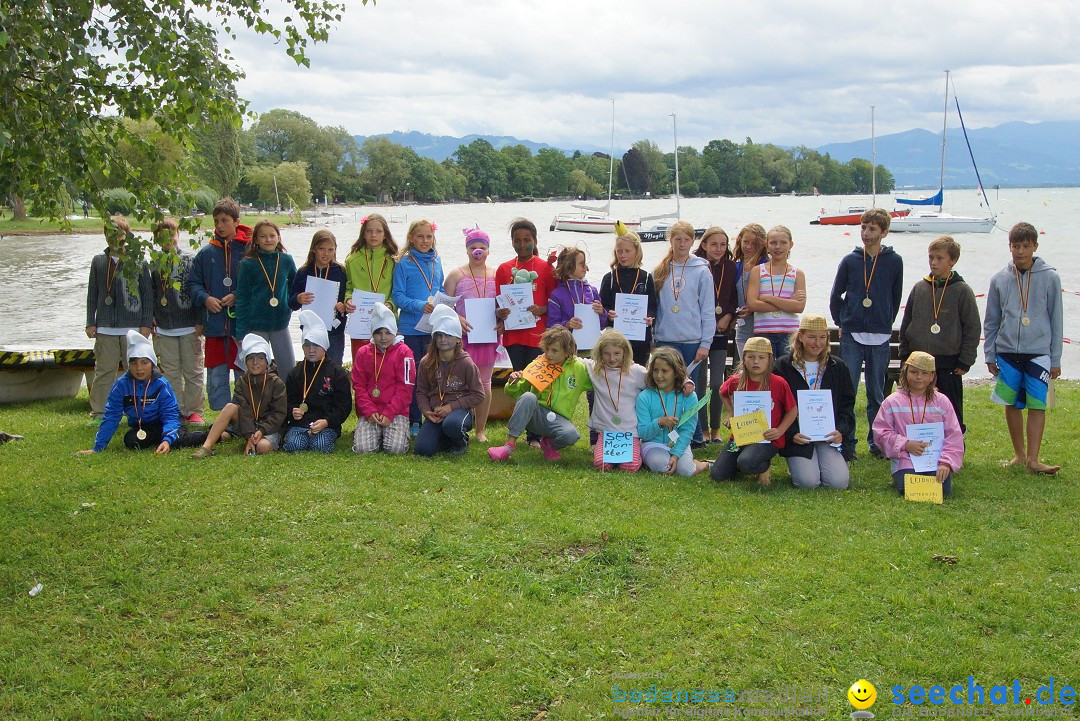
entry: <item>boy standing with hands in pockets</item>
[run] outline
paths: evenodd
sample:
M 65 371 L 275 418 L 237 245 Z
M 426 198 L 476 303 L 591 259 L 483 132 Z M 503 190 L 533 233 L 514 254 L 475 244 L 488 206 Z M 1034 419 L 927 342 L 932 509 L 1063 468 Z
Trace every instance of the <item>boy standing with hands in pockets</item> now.
M 1020 222 L 1010 230 L 1008 242 L 1013 261 L 992 277 L 986 305 L 984 354 L 989 371 L 998 378 L 991 398 L 1005 406 L 1005 415 L 1015 455 L 1005 466 L 1024 464 L 1031 473 L 1055 474 L 1061 466 L 1044 464 L 1038 459 L 1044 432 L 1049 381 L 1060 376 L 1063 332 L 1063 309 L 1060 278 L 1053 267 L 1034 255 L 1038 247 L 1038 233 L 1030 223 Z M 1028 408 L 1026 435 L 1023 413 Z

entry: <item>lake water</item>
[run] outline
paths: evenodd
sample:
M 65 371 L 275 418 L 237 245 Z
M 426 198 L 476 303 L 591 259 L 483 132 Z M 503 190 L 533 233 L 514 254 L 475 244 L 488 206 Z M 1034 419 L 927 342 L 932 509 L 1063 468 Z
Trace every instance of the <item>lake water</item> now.
M 87 276 L 91 258 L 105 247 L 101 235 L 48 235 L 44 236 L 8 236 L 0 240 L 0 272 L 6 280 L 0 288 L 0 306 L 6 310 L 0 322 L 0 345 L 11 348 L 93 348 L 84 331 Z M 598 287 L 611 261 L 615 236 L 548 231 L 551 220 L 559 212 L 572 210 L 569 202 L 538 202 L 530 203 L 488 203 L 385 207 L 333 208 L 313 226 L 283 228 L 283 242 L 300 266 L 304 261 L 313 231 L 327 226 L 338 238 L 338 261 L 343 260 L 358 235 L 360 219 L 374 210 L 390 219 L 391 231 L 401 245 L 409 222 L 423 216 L 437 223 L 437 245 L 446 272 L 466 261 L 462 229 L 478 225 L 492 235 L 491 267 L 514 256 L 507 229 L 512 219 L 524 215 L 538 226 L 540 251 L 576 244 L 589 251 L 590 281 Z M 1031 222 L 1041 233 L 1038 254 L 1058 270 L 1064 291 L 1065 337 L 1080 342 L 1080 270 L 1069 244 L 1080 236 L 1080 188 L 992 190 L 990 200 L 1000 227 L 989 234 L 956 235 L 963 252 L 956 268 L 978 294 L 985 294 L 991 276 L 1008 263 L 1007 229 L 1018 221 Z M 746 223 L 758 222 L 767 229 L 780 223 L 793 230 L 792 262 L 804 270 L 808 284 L 807 311 L 828 315 L 828 297 L 838 261 L 859 244 L 858 227 L 808 225 L 823 208 L 833 213 L 849 202 L 844 197 L 783 197 L 683 199 L 681 216 L 698 226 L 719 225 L 733 237 Z M 905 257 L 905 294 L 927 272 L 926 249 L 934 234 L 892 234 L 884 241 Z M 674 208 L 674 199 L 614 201 L 613 213 L 625 218 L 660 214 Z M 959 214 L 980 215 L 973 190 L 948 193 L 946 210 Z M 1064 376 L 1080 378 L 1080 348 L 1066 341 L 1062 362 Z M 651 270 L 666 251 L 666 243 L 645 243 L 645 268 Z M 987 375 L 980 356 L 971 377 Z M 294 313 L 292 330 L 299 345 L 299 327 Z M 888 208 L 892 199 L 884 198 L 878 203 Z

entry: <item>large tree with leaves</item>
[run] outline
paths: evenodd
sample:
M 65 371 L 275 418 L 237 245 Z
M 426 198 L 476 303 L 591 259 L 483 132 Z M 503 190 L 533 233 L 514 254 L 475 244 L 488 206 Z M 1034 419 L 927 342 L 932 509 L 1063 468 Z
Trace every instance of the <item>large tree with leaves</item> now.
M 117 117 L 139 122 L 153 119 L 162 132 L 188 148 L 196 142 L 196 130 L 214 123 L 237 124 L 246 104 L 235 96 L 235 84 L 244 75 L 218 37 L 236 40 L 234 28 L 243 26 L 283 42 L 286 53 L 299 64 L 308 65 L 305 50 L 308 42 L 326 40 L 330 27 L 340 19 L 346 3 L 330 0 L 135 0 L 122 3 L 106 0 L 24 0 L 0 5 L 0 147 L 0 193 L 15 198 L 35 198 L 35 207 L 62 218 L 67 209 L 53 199 L 65 197 L 64 188 L 70 184 L 100 210 L 104 187 L 122 185 L 134 193 L 136 216 L 157 217 L 166 208 L 189 207 L 177 196 L 191 189 L 192 177 L 177 166 L 172 177 L 152 179 L 114 150 L 123 141 L 140 146 L 146 142 Z M 272 19 L 270 11 L 286 10 L 280 23 Z

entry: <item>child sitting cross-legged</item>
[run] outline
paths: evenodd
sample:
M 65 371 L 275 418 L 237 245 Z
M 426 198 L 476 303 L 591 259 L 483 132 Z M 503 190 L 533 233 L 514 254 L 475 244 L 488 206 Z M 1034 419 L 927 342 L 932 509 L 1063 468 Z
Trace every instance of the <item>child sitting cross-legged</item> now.
M 349 374 L 328 354 L 331 346 L 329 334 L 321 317 L 312 310 L 302 310 L 299 315 L 302 326 L 302 360 L 290 370 L 285 380 L 288 404 L 288 420 L 283 446 L 285 452 L 311 450 L 333 453 L 335 443 L 340 436 L 342 424 L 352 412 L 352 400 Z

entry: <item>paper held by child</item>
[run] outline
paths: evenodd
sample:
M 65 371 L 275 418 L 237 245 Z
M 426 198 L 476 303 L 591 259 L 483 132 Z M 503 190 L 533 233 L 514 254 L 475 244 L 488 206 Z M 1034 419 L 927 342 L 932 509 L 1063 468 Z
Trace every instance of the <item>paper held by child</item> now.
M 508 284 L 500 286 L 500 295 L 495 298 L 500 308 L 510 308 L 510 314 L 504 321 L 504 329 L 509 330 L 516 330 L 532 328 L 536 327 L 536 318 L 529 309 L 533 301 L 533 293 L 531 284 Z
M 348 317 L 346 331 L 350 337 L 360 339 L 370 339 L 371 335 L 370 327 L 372 310 L 377 303 L 384 303 L 386 298 L 384 294 L 370 292 L 359 290 L 354 290 L 352 299 L 355 309 Z
M 530 383 L 538 391 L 542 391 L 548 388 L 562 373 L 564 369 L 562 365 L 556 365 L 549 362 L 545 357 L 542 356 L 531 363 L 522 372 L 522 377 Z
M 602 436 L 603 448 L 603 463 L 619 464 L 632 462 L 633 458 L 634 434 L 630 432 L 618 431 L 604 431 Z
M 939 482 L 935 476 L 916 474 L 904 474 L 904 494 L 906 500 L 916 502 L 927 502 L 939 504 L 943 504 L 943 484 Z
M 451 296 L 441 291 L 437 291 L 430 301 L 433 306 L 445 305 L 449 307 L 454 308 L 460 296 Z M 416 330 L 423 333 L 430 334 L 433 329 L 430 319 L 430 313 L 425 313 L 416 324 Z
M 764 432 L 770 428 L 764 412 L 760 409 L 751 413 L 740 416 L 733 416 L 730 420 L 731 428 L 735 443 L 739 447 L 755 444 L 764 441 Z

